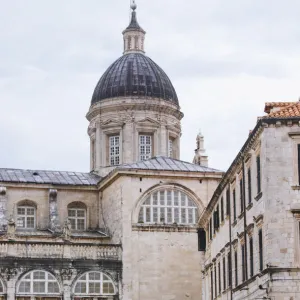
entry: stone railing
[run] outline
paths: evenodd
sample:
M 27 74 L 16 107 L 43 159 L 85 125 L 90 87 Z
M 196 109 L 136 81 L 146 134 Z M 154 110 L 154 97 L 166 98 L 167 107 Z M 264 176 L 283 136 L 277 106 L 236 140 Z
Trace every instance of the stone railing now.
M 58 243 L 49 244 L 43 243 L 8 242 L 0 241 L 0 257 L 7 257 L 40 258 L 54 258 L 77 259 L 93 259 L 97 260 L 101 259 L 108 260 L 121 260 L 121 247 L 118 245 L 104 245 L 106 244 L 98 245 L 79 245 L 81 244 L 74 245 Z

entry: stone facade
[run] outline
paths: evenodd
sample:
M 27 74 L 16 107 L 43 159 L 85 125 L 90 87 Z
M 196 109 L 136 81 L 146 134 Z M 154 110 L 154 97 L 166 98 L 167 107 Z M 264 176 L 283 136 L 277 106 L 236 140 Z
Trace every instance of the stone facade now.
M 205 254 L 205 262 L 203 268 L 204 279 L 203 299 L 212 299 L 216 298 L 225 299 L 299 299 L 299 278 L 300 274 L 299 263 L 299 208 L 298 143 L 300 141 L 299 118 L 272 119 L 262 118 L 257 125 L 244 146 L 223 178 L 207 208 L 201 222 L 207 233 L 207 246 Z

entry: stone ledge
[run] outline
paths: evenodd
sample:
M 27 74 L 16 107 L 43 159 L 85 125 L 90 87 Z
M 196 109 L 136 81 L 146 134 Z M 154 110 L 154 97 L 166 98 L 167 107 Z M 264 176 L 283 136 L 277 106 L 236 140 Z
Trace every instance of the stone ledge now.
M 253 203 L 251 203 L 253 202 L 249 203 L 247 207 L 246 208 L 248 212 L 253 206 Z
M 232 227 L 236 226 L 237 222 L 237 220 L 236 220 L 232 223 Z
M 197 230 L 198 228 L 194 226 L 185 225 L 161 224 L 146 224 L 148 225 L 142 224 L 133 224 L 132 227 L 132 231 L 137 231 L 156 232 L 184 232 L 197 233 Z
M 263 193 L 261 192 L 259 193 L 258 194 L 256 197 L 253 198 L 257 201 L 259 201 L 262 197 Z
M 300 190 L 300 186 L 299 185 L 295 185 L 290 187 L 294 190 Z

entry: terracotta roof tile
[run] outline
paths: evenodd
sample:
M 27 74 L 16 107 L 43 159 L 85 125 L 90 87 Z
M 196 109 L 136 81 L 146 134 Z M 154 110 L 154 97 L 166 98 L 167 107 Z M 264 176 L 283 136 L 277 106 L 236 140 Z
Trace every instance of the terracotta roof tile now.
M 265 106 L 264 112 L 269 113 L 270 113 L 271 109 L 275 108 L 273 107 L 280 108 L 285 107 L 296 103 L 294 102 L 267 102 L 266 101 Z
M 288 103 L 290 104 L 286 106 L 281 108 L 279 111 L 275 111 L 270 113 L 265 117 L 268 118 L 274 118 L 278 117 L 282 118 L 289 117 L 300 117 L 300 102 L 296 102 L 292 103 Z

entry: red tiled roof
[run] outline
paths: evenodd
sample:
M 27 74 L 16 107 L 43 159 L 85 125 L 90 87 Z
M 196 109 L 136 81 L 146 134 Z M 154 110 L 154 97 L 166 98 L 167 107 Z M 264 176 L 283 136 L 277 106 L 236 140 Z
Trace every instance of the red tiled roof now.
M 266 117 L 269 118 L 274 118 L 279 117 L 283 118 L 288 117 L 300 117 L 300 102 L 295 102 L 291 103 L 289 102 L 285 102 L 289 105 L 283 105 L 281 109 L 280 110 L 269 113 Z M 276 104 L 275 107 L 278 107 Z
M 274 107 L 276 108 L 280 108 L 285 107 L 296 103 L 294 102 L 267 102 L 266 101 L 265 106 L 264 112 L 269 113 L 270 113 L 270 112 Z

